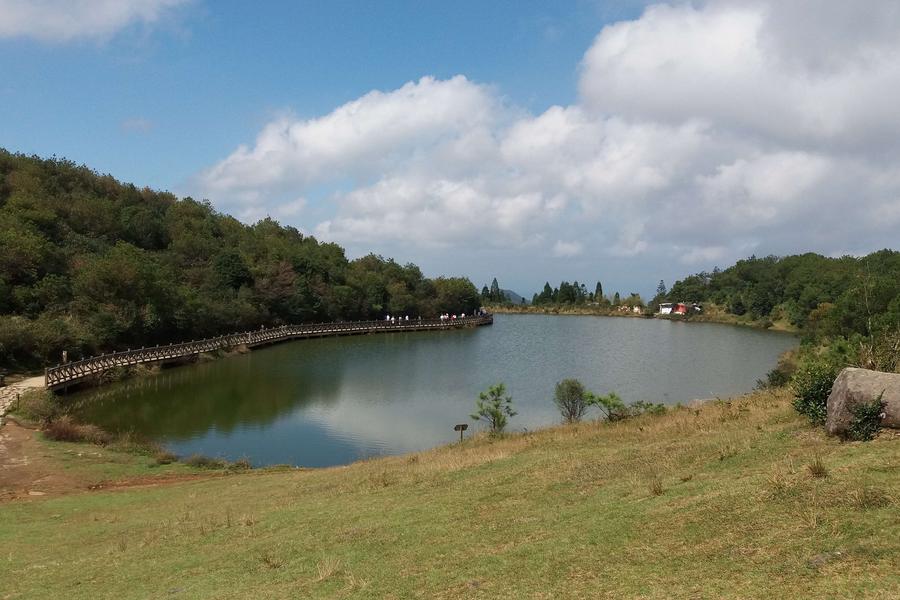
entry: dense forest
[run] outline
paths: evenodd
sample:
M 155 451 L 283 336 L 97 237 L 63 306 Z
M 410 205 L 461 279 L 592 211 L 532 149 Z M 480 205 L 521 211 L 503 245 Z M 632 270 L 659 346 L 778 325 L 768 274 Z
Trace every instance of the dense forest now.
M 677 282 L 667 292 L 662 282 L 654 304 L 665 301 L 711 303 L 721 306 L 734 315 L 744 315 L 757 320 L 784 320 L 805 332 L 808 337 L 865 336 L 886 334 L 900 329 L 900 251 L 882 250 L 863 257 L 830 258 L 811 253 L 782 257 L 751 257 L 723 270 L 695 274 Z
M 646 306 L 645 315 L 656 313 L 662 302 L 688 302 L 738 317 L 740 322 L 750 322 L 765 326 L 780 322 L 804 333 L 805 339 L 812 341 L 861 336 L 867 338 L 900 338 L 900 252 L 886 249 L 861 257 L 848 256 L 833 258 L 811 253 L 781 257 L 749 257 L 728 268 L 694 274 L 677 281 L 670 289 L 660 280 L 654 297 Z M 534 294 L 531 304 L 540 309 L 584 307 L 587 312 L 606 314 L 619 307 L 645 307 L 640 295 L 605 294 L 599 281 L 592 291 L 578 282 L 562 281 L 557 288 L 546 283 L 540 292 Z M 495 292 L 498 286 L 495 280 L 491 288 L 481 290 L 484 303 L 502 305 Z M 691 313 L 695 317 L 707 319 L 705 314 Z
M 268 218 L 250 226 L 215 211 L 209 203 L 129 185 L 65 160 L 30 157 L 0 150 L 0 368 L 26 368 L 58 362 L 64 349 L 72 359 L 105 351 L 205 337 L 266 326 L 312 321 L 374 319 L 390 314 L 431 317 L 443 312 L 471 312 L 481 304 L 477 288 L 466 278 L 426 278 L 415 264 L 402 265 L 374 254 L 349 261 L 340 245 L 322 242 Z

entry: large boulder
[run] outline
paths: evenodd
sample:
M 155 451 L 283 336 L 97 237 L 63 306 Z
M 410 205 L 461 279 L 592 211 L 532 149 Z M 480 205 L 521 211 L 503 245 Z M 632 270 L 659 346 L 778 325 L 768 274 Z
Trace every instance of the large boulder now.
M 869 403 L 881 396 L 885 406 L 884 411 L 885 415 L 882 421 L 884 427 L 900 428 L 900 374 L 887 373 L 858 368 L 845 368 L 840 372 L 833 385 L 827 403 L 826 429 L 830 434 L 841 435 L 846 433 L 853 419 L 851 408 L 859 404 Z

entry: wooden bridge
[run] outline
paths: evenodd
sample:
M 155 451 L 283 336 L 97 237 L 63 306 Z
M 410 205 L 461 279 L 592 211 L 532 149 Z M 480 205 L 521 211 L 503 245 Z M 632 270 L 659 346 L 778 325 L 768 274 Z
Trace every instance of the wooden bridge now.
M 439 319 L 415 320 L 343 322 L 291 325 L 233 334 L 197 341 L 115 352 L 68 363 L 45 369 L 45 387 L 52 390 L 64 388 L 103 374 L 114 368 L 150 363 L 171 361 L 193 357 L 203 353 L 244 346 L 248 348 L 295 339 L 334 336 L 396 332 L 455 329 L 493 324 L 493 315 L 486 315 L 444 320 Z

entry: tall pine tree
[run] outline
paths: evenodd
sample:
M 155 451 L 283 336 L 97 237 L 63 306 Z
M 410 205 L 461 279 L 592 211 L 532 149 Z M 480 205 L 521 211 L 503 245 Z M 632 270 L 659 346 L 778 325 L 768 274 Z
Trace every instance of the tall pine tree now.
M 491 301 L 496 302 L 503 302 L 503 297 L 497 280 L 495 276 L 492 281 L 490 288 L 490 292 L 489 297 Z

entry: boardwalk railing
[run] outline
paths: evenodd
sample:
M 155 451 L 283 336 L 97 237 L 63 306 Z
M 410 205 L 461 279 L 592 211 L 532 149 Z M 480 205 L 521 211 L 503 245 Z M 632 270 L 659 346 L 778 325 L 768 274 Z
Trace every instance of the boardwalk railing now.
M 452 329 L 493 324 L 493 315 L 486 315 L 444 320 L 436 319 L 416 320 L 341 322 L 292 325 L 233 334 L 197 341 L 115 352 L 68 363 L 45 369 L 45 386 L 49 389 L 62 388 L 103 373 L 113 368 L 148 363 L 174 360 L 194 356 L 202 353 L 241 346 L 252 347 L 294 339 L 387 332 Z

